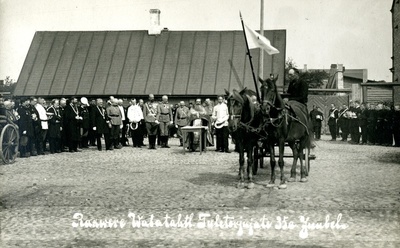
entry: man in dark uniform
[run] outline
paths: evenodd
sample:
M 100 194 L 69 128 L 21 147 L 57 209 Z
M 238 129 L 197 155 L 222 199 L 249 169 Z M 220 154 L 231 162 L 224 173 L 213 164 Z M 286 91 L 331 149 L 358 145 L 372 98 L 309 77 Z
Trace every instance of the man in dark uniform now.
M 157 113 L 157 104 L 154 100 L 154 95 L 150 93 L 149 97 L 149 101 L 148 102 L 144 104 L 143 111 L 144 118 L 146 125 L 147 134 L 149 142 L 149 149 L 156 149 L 155 145 L 156 143 L 156 137 L 158 132 L 159 126 L 159 122 L 157 118 L 156 119 Z
M 341 141 L 347 141 L 348 136 L 349 132 L 349 124 L 348 109 L 347 105 L 343 105 L 339 112 L 339 115 L 338 124 L 341 131 Z
M 144 120 L 144 116 L 143 118 L 140 122 L 139 128 L 141 129 L 140 135 L 141 135 L 139 139 L 140 139 L 140 146 L 145 146 L 144 141 L 144 137 L 148 135 L 147 134 L 146 124 Z M 143 99 L 139 99 L 139 101 L 138 103 L 141 109 L 142 113 L 143 113 L 144 106 L 144 102 Z
M 49 127 L 48 131 L 49 141 L 49 145 L 50 153 L 52 154 L 61 152 L 61 138 L 62 118 L 59 109 L 59 100 L 57 99 L 53 99 L 51 103 L 53 104 L 47 109 L 47 112 L 51 114 L 49 117 Z
M 110 130 L 110 141 L 115 149 L 121 149 L 122 147 L 119 143 L 120 131 L 122 124 L 122 115 L 120 109 L 118 105 L 118 99 L 114 98 L 111 99 L 111 104 L 106 110 L 108 117 L 110 120 L 111 125 Z
M 18 107 L 18 113 L 20 117 L 19 122 L 20 145 L 20 149 L 21 157 L 28 157 L 32 154 L 33 156 L 33 141 L 32 137 L 34 137 L 34 130 L 32 117 L 30 109 L 30 102 L 29 98 L 25 98 L 21 99 L 22 106 Z
M 376 132 L 377 134 L 376 139 L 376 143 L 379 145 L 383 145 L 384 143 L 384 117 L 385 119 L 383 107 L 384 109 L 384 107 L 382 102 L 379 102 L 376 108 L 376 117 L 377 121 L 376 126 Z
M 65 116 L 65 110 L 67 103 L 65 98 L 61 98 L 60 101 L 60 107 L 59 107 L 61 118 L 62 116 L 62 120 L 61 127 L 62 125 L 61 132 L 61 141 L 60 147 L 61 145 L 61 151 L 64 152 L 66 151 L 65 148 L 66 147 L 68 143 L 67 142 L 67 138 L 65 129 L 66 129 L 64 114 Z
M 350 143 L 355 144 L 359 144 L 360 140 L 360 133 L 359 118 L 361 111 L 360 106 L 360 102 L 357 100 L 356 100 L 353 105 L 350 109 L 351 115 L 350 123 L 351 141 Z
M 80 115 L 78 105 L 78 99 L 75 97 L 71 97 L 70 102 L 66 107 L 65 110 L 65 122 L 64 122 L 66 130 L 66 135 L 68 139 L 68 142 L 69 152 L 78 152 L 81 150 L 78 150 L 78 145 L 81 139 L 80 130 L 83 117 Z
M 374 104 L 367 104 L 368 109 L 367 126 L 367 133 L 368 131 L 367 140 L 368 138 L 367 144 L 369 145 L 373 145 L 378 142 L 376 141 L 377 133 L 376 129 L 377 125 L 377 112 L 376 108 Z
M 322 122 L 324 119 L 323 113 L 322 112 L 320 108 L 316 106 L 313 106 L 313 110 L 310 113 L 310 117 L 312 122 L 314 135 L 316 140 L 320 140 L 321 138 L 321 134 Z
M 104 135 L 105 143 L 106 150 L 113 150 L 113 144 L 111 144 L 110 139 L 110 132 L 109 123 L 110 121 L 107 115 L 107 113 L 104 107 L 103 106 L 103 101 L 100 97 L 96 101 L 96 107 L 94 107 L 92 112 L 91 113 L 91 118 L 90 118 L 93 131 L 96 133 L 96 141 L 98 150 L 101 151 L 102 149 L 101 137 Z
M 334 103 L 332 103 L 329 111 L 329 115 L 328 124 L 330 133 L 332 138 L 331 141 L 336 141 L 337 133 L 337 121 L 339 114 L 339 112 L 336 107 Z
M 398 104 L 394 106 L 393 115 L 393 127 L 394 145 L 396 147 L 400 147 L 400 104 L 399 106 Z
M 383 132 L 384 140 L 383 145 L 388 146 L 392 146 L 393 144 L 392 125 L 392 112 L 390 108 L 390 104 L 389 103 L 385 103 L 387 104 L 384 104 L 383 113 L 384 118 L 383 122 L 384 128 L 384 134 Z
M 183 146 L 183 142 L 184 138 L 182 135 L 182 133 L 181 128 L 187 125 L 188 125 L 189 113 L 189 109 L 185 106 L 185 102 L 183 101 L 181 101 L 179 106 L 176 111 L 175 120 L 175 126 L 177 129 L 177 134 L 179 138 L 180 142 L 180 146 Z
M 295 68 L 289 69 L 289 76 L 290 80 L 287 92 L 288 96 L 289 97 L 284 99 L 296 115 L 299 120 L 305 125 L 306 125 L 308 129 L 308 133 L 311 134 L 312 130 L 312 123 L 309 117 L 307 108 L 308 96 L 308 84 L 304 80 L 300 80 L 299 71 Z M 310 135 L 311 143 L 311 147 L 315 147 L 312 134 Z
M 39 145 L 38 142 L 40 141 L 41 127 L 41 123 L 39 118 L 39 114 L 35 106 L 37 103 L 37 98 L 35 97 L 31 97 L 30 100 L 30 111 L 32 116 L 34 132 L 33 133 L 32 141 L 34 149 L 33 147 L 31 154 L 33 156 L 44 153 L 43 152 L 43 146 Z
M 171 108 L 169 104 L 168 103 L 168 98 L 165 94 L 162 98 L 162 103 L 158 105 L 157 115 L 156 117 L 158 120 L 160 124 L 159 125 L 160 129 L 161 145 L 162 148 L 171 148 L 168 146 L 169 130 L 169 126 L 173 124 L 173 117 Z
M 91 120 L 90 119 L 90 124 L 88 134 L 89 145 L 91 146 L 95 146 L 96 138 L 96 133 L 93 129 L 92 123 L 94 122 Z M 88 108 L 90 117 L 93 116 L 92 112 L 96 110 L 96 100 L 94 99 L 92 99 Z
M 81 128 L 82 130 L 81 134 L 82 132 L 81 148 L 88 148 L 89 146 L 89 136 L 90 122 L 90 118 L 89 105 L 88 101 L 86 97 L 82 97 L 81 100 L 80 112 L 82 117 L 83 117 Z
M 368 119 L 369 111 L 366 104 L 364 103 L 362 103 L 360 107 L 361 111 L 359 117 L 359 124 L 361 131 L 362 143 L 360 144 L 365 145 L 366 145 L 368 140 Z

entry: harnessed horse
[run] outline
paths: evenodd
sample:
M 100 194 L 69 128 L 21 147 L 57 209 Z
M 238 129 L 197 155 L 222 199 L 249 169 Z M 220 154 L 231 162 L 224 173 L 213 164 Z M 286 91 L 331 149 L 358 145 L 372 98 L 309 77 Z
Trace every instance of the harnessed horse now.
M 228 127 L 233 140 L 235 141 L 236 147 L 239 154 L 239 178 L 240 180 L 237 186 L 239 188 L 244 188 L 244 176 L 245 172 L 244 161 L 244 154 L 246 151 L 247 157 L 247 169 L 248 183 L 247 188 L 254 188 L 253 177 L 254 149 L 257 145 L 258 138 L 259 138 L 257 129 L 260 125 L 261 120 L 260 116 L 256 114 L 256 108 L 250 97 L 252 92 L 246 89 L 239 92 L 233 89 L 233 94 L 229 94 L 228 101 L 229 119 L 229 123 Z
M 307 125 L 299 120 L 293 111 L 286 108 L 284 102 L 277 90 L 276 83 L 277 78 L 273 80 L 269 79 L 265 80 L 259 79 L 263 85 L 261 88 L 263 101 L 261 108 L 266 125 L 267 138 L 264 143 L 269 151 L 270 155 L 271 175 L 271 179 L 267 186 L 267 187 L 271 187 L 275 186 L 275 165 L 276 165 L 274 148 L 277 143 L 279 147 L 279 158 L 278 162 L 281 174 L 281 180 L 279 188 L 286 188 L 286 180 L 283 169 L 284 167 L 284 150 L 285 142 L 288 143 L 293 153 L 293 160 L 289 182 L 295 181 L 297 160 L 300 159 L 301 177 L 301 182 L 307 182 L 308 170 L 307 166 L 303 166 L 303 154 L 304 148 L 309 154 L 310 146 L 310 137 Z

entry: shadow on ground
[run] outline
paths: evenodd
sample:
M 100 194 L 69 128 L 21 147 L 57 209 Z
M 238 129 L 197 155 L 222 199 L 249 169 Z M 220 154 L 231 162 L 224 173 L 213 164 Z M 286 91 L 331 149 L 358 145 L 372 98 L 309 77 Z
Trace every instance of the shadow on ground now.
M 202 186 L 207 185 L 212 185 L 231 186 L 235 186 L 238 180 L 238 176 L 236 175 L 229 174 L 225 173 L 200 173 L 198 177 L 192 178 L 187 181 L 193 184 Z
M 387 152 L 383 154 L 372 158 L 374 160 L 379 162 L 388 163 L 393 163 L 400 164 L 400 149 L 397 149 L 399 150 Z

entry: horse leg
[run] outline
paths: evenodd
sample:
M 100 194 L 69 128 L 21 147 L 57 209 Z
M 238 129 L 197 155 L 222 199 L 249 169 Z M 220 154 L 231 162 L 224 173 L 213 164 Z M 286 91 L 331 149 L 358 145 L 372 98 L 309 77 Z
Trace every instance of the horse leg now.
M 286 179 L 284 175 L 284 158 L 283 160 L 284 153 L 284 149 L 285 143 L 283 139 L 282 138 L 279 142 L 279 159 L 278 163 L 280 168 L 281 176 L 281 181 L 279 187 L 279 189 L 286 189 L 287 187 L 286 183 Z
M 245 171 L 244 164 L 244 150 L 242 145 L 239 149 L 239 182 L 237 186 L 237 188 L 243 188 L 244 186 L 244 175 Z
M 268 181 L 267 187 L 274 187 L 275 185 L 275 180 L 276 178 L 275 173 L 276 159 L 275 161 L 274 145 L 272 144 L 269 145 L 270 153 L 270 159 L 271 175 L 271 179 L 269 183 Z
M 249 183 L 248 182 L 247 188 L 250 189 L 254 188 L 253 175 L 253 161 L 254 163 L 253 148 L 254 146 L 251 144 L 250 143 L 247 147 L 247 171 Z
M 300 153 L 300 171 L 301 177 L 300 182 L 306 182 L 308 181 L 306 177 L 307 173 L 308 175 L 307 169 L 307 165 L 304 165 L 303 160 L 304 150 L 304 146 L 302 142 L 301 141 L 299 149 Z
M 295 182 L 296 180 L 296 168 L 298 156 L 298 151 L 296 142 L 291 141 L 290 143 L 289 141 L 289 146 L 291 147 L 293 155 L 293 161 L 291 171 L 291 176 L 289 180 L 287 181 L 291 182 Z

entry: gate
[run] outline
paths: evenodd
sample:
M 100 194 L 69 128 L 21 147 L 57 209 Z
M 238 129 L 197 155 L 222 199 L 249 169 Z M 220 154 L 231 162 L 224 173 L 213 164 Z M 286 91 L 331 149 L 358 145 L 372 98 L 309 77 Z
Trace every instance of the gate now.
M 334 95 L 309 95 L 308 98 L 308 102 L 307 106 L 308 108 L 308 112 L 312 111 L 313 105 L 320 107 L 324 115 L 324 121 L 322 122 L 322 126 L 321 133 L 324 134 L 330 134 L 329 132 L 329 128 L 327 124 L 328 120 L 330 106 L 333 102 L 338 110 L 339 110 L 342 105 L 349 105 L 350 96 L 346 94 L 346 95 L 342 96 Z

